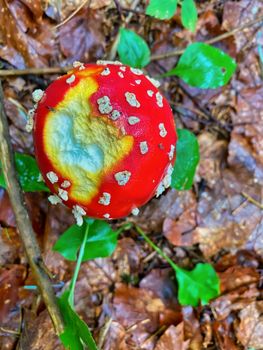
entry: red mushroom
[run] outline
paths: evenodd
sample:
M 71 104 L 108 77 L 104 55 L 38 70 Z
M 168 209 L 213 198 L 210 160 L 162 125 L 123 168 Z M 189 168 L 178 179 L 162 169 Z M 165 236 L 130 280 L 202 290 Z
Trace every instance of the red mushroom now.
M 131 213 L 137 214 L 139 208 L 155 195 L 160 195 L 169 185 L 175 157 L 176 134 L 173 116 L 169 104 L 156 87 L 156 82 L 144 75 L 141 70 L 131 68 L 116 62 L 98 62 L 98 64 L 77 64 L 70 72 L 51 83 L 44 93 L 40 89 L 35 92 L 33 98 L 37 104 L 34 116 L 34 140 L 36 157 L 43 177 L 53 195 L 48 198 L 55 204 L 62 202 L 72 209 L 78 224 L 82 225 L 82 216 L 111 219 L 123 217 Z

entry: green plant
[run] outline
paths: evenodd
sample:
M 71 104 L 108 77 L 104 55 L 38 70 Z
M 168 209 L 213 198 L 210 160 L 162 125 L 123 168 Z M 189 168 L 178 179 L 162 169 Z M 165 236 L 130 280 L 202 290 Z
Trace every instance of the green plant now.
M 180 1 L 174 0 L 166 0 L 162 1 L 156 0 L 150 0 L 149 4 L 146 9 L 146 14 L 161 20 L 165 19 L 169 19 L 173 17 L 177 10 L 177 4 L 181 5 L 181 18 L 183 26 L 193 32 L 195 31 L 197 20 L 197 11 L 196 6 L 194 0 L 184 0 Z
M 178 284 L 178 300 L 181 305 L 186 305 L 197 306 L 200 300 L 202 305 L 206 304 L 213 298 L 217 297 L 220 293 L 220 282 L 218 277 L 212 265 L 205 263 L 198 263 L 193 270 L 190 271 L 183 269 L 174 263 L 159 247 L 154 244 L 140 227 L 136 226 L 137 231 L 154 250 L 164 259 L 168 262 L 175 272 L 175 274 Z
M 180 190 L 189 190 L 193 184 L 195 172 L 200 159 L 199 148 L 198 141 L 193 133 L 186 129 L 177 129 L 178 140 L 176 147 L 177 156 L 172 175 L 171 187 Z
M 49 190 L 41 178 L 39 169 L 35 159 L 31 156 L 25 154 L 19 153 L 15 153 L 15 165 L 20 184 L 24 192 L 44 191 L 49 192 Z M 2 170 L 1 163 L 0 161 L 0 187 L 6 188 L 6 184 L 4 178 Z
M 85 218 L 82 226 L 73 225 L 62 234 L 52 249 L 58 252 L 66 259 L 72 261 L 76 261 L 76 265 L 73 277 L 69 287 L 63 293 L 58 299 L 59 306 L 64 317 L 66 326 L 64 333 L 59 336 L 64 345 L 72 350 L 83 350 L 83 343 L 88 346 L 89 350 L 97 350 L 96 344 L 88 327 L 80 318 L 74 309 L 74 295 L 75 287 L 81 265 L 82 262 L 92 259 L 110 256 L 115 249 L 117 244 L 117 240 L 118 236 L 122 230 L 129 228 L 130 225 L 125 225 L 116 231 L 112 230 L 109 224 L 104 221 Z

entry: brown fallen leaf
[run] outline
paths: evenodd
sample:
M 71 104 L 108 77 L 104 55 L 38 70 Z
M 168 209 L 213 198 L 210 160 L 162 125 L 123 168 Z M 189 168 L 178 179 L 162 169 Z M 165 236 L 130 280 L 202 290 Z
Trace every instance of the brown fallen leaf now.
M 192 191 L 181 191 L 183 192 L 178 192 L 178 196 L 174 204 L 175 207 L 177 204 L 177 210 L 171 211 L 165 219 L 163 225 L 163 234 L 172 244 L 176 245 L 180 245 L 184 246 L 193 244 L 192 235 L 187 233 L 196 227 L 196 211 L 197 205 L 195 196 Z
M 232 329 L 232 319 L 229 315 L 229 321 L 227 317 L 225 320 L 219 321 L 214 321 L 212 327 L 213 327 L 213 331 L 215 338 L 217 346 L 219 346 L 220 350 L 238 350 L 241 348 L 236 344 L 236 340 L 234 336 L 231 327 Z
M 253 87 L 245 87 L 239 92 L 237 104 L 237 114 L 233 116 L 233 123 L 235 126 L 233 131 L 231 134 L 231 141 L 229 147 L 229 152 L 228 163 L 232 166 L 242 166 L 248 170 L 253 175 L 255 179 L 254 181 L 263 184 L 263 143 L 262 139 L 263 131 L 263 122 L 261 113 L 263 106 L 262 96 L 263 94 L 263 89 L 261 85 Z
M 24 322 L 25 322 L 22 333 L 20 337 L 20 348 L 30 350 L 65 350 L 55 332 L 47 310 L 42 311 L 36 318 L 28 312 Z
M 201 331 L 200 323 L 197 316 L 196 311 L 193 307 L 189 306 L 184 306 L 186 307 L 182 307 L 183 320 L 184 324 L 184 330 L 185 338 L 190 340 L 189 347 L 189 349 L 194 350 L 202 350 L 203 338 Z
M 161 298 L 164 302 L 166 306 L 174 309 L 175 310 L 178 306 L 178 302 L 176 296 L 176 289 L 175 284 L 172 280 L 173 272 L 169 269 L 153 269 L 150 273 L 145 276 L 140 282 L 139 286 L 144 289 L 153 292 L 155 296 Z
M 1 225 L 11 227 L 15 227 L 16 225 L 15 218 L 11 205 L 9 198 L 6 191 L 2 188 L 0 186 L 0 221 Z
M 130 350 L 130 349 L 127 344 L 125 339 L 126 333 L 124 327 L 119 323 L 115 321 L 112 321 L 109 329 L 106 335 L 104 344 L 102 349 L 105 350 Z
M 218 321 L 225 319 L 232 311 L 237 311 L 241 310 L 254 301 L 255 301 L 260 294 L 257 284 L 253 283 L 248 286 L 242 286 L 226 294 L 219 297 L 210 303 L 213 310 L 213 314 Z
M 4 228 L 0 227 L 0 266 L 11 265 L 9 264 L 14 264 L 17 260 L 23 253 L 21 251 L 22 248 L 20 238 L 15 228 Z
M 183 191 L 179 192 L 173 189 L 169 189 L 165 194 L 158 198 L 153 198 L 148 204 L 141 208 L 140 214 L 136 217 L 130 217 L 130 221 L 134 222 L 143 229 L 147 232 L 152 231 L 161 231 L 164 219 L 167 217 L 169 217 L 175 220 L 181 216 L 188 205 L 188 204 L 194 201 L 194 196 L 193 192 L 189 191 Z
M 262 349 L 263 341 L 263 301 L 254 301 L 239 312 L 240 323 L 236 327 L 236 335 L 241 344 L 246 348 L 252 348 L 256 350 Z
M 169 313 L 165 305 L 163 300 L 155 296 L 154 293 L 147 289 L 130 287 L 122 284 L 119 284 L 115 291 L 113 298 L 111 317 L 125 328 L 126 332 L 126 339 L 128 339 L 139 348 L 152 349 L 154 344 L 154 335 L 160 328 L 162 326 L 168 323 L 170 325 L 178 320 L 178 313 L 174 312 Z
M 221 171 L 225 161 L 225 157 L 227 152 L 227 142 L 224 140 L 218 140 L 216 134 L 209 132 L 204 132 L 199 135 L 198 140 L 199 145 L 200 149 L 200 160 L 197 171 L 196 175 L 201 181 L 201 179 L 205 180 L 206 184 L 209 188 L 213 188 L 217 182 L 221 179 Z
M 259 199 L 261 191 L 261 187 L 258 183 L 254 183 L 249 172 L 242 167 L 236 167 L 222 171 L 222 179 L 217 182 L 213 190 L 207 190 L 201 194 L 198 204 L 197 215 L 197 221 L 198 225 L 196 229 L 192 232 L 194 243 L 199 243 L 200 248 L 206 257 L 210 257 L 218 252 L 222 249 L 229 249 L 233 252 L 241 248 L 245 248 L 250 236 L 259 225 L 262 218 L 261 210 L 253 204 L 248 202 L 241 194 L 242 190 L 247 190 L 255 199 Z
M 43 11 L 41 1 L 38 0 L 33 3 L 17 0 L 7 2 L 3 0 L 0 0 L 0 20 L 2 32 L 2 38 L 3 44 L 0 48 L 0 57 L 7 61 L 11 64 L 20 69 L 25 68 L 25 66 L 40 67 L 46 66 L 48 64 L 48 60 L 55 54 L 55 41 L 54 32 L 51 28 L 50 22 L 46 19 L 42 18 Z
M 179 323 L 176 327 L 172 325 L 166 330 L 157 343 L 156 348 L 155 346 L 154 350 L 185 350 L 189 349 L 188 346 L 190 341 L 184 339 L 184 324 L 183 322 Z
M 101 31 L 101 22 L 103 18 L 96 11 L 92 11 L 87 8 L 80 11 L 71 19 L 59 28 L 59 43 L 61 51 L 66 58 L 64 62 L 65 65 L 71 64 L 75 61 L 91 62 L 97 60 L 104 55 L 105 39 Z
M 126 276 L 137 276 L 141 271 L 143 267 L 141 263 L 145 255 L 143 251 L 139 245 L 131 237 L 125 238 L 119 239 L 117 247 L 112 256 L 113 262 L 117 261 L 116 268 L 118 271 L 118 277 L 119 281 Z
M 234 266 L 229 268 L 225 271 L 221 273 L 218 273 L 220 280 L 220 286 L 221 294 L 235 289 L 240 287 L 259 282 L 260 276 L 258 272 L 257 272 L 255 268 L 246 267 L 238 266 Z
M 5 324 L 8 320 L 9 313 L 12 308 L 14 308 L 18 301 L 18 297 L 19 287 L 22 286 L 26 277 L 26 270 L 25 266 L 21 265 L 12 265 L 7 269 L 1 269 L 0 272 L 0 324 Z
M 43 231 L 42 235 L 43 239 L 43 257 L 46 265 L 52 274 L 53 274 L 61 281 L 65 281 L 69 280 L 72 272 L 72 266 L 73 264 L 66 260 L 62 255 L 57 252 L 54 252 L 52 249 L 55 243 L 58 239 L 60 234 L 61 234 L 74 223 L 74 219 L 71 214 L 70 209 L 64 206 L 53 206 L 49 203 Z

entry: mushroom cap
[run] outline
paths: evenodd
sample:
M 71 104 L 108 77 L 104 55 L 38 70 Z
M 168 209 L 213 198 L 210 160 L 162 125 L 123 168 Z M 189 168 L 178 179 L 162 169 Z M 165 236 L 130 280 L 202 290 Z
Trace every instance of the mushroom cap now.
M 120 64 L 102 63 L 100 64 L 81 64 L 51 83 L 38 102 L 34 117 L 34 138 L 35 152 L 41 173 L 51 192 L 57 195 L 57 202 L 61 202 L 81 214 L 96 218 L 120 218 L 129 214 L 139 212 L 137 208 L 143 205 L 156 194 L 160 194 L 169 185 L 175 157 L 176 134 L 174 119 L 170 106 L 150 79 L 139 70 Z

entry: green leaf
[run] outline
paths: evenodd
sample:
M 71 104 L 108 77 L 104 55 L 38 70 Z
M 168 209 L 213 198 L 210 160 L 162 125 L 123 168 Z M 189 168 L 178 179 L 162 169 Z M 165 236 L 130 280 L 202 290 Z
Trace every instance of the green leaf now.
M 182 4 L 181 17 L 183 26 L 193 32 L 195 32 L 197 20 L 198 18 L 196 6 L 194 0 L 183 0 Z
M 85 218 L 84 221 L 85 223 L 81 226 L 73 225 L 69 228 L 63 233 L 55 244 L 53 250 L 58 252 L 67 259 L 73 261 L 77 261 L 77 254 L 80 247 L 82 243 L 85 233 L 86 227 L 86 223 L 90 223 L 89 232 L 82 261 L 86 261 L 92 259 L 100 257 L 107 257 L 111 255 L 115 249 L 117 244 L 117 238 L 120 231 L 113 231 L 108 223 L 104 221 L 100 220 L 96 220 Z
M 67 349 L 74 350 L 84 350 L 83 343 L 88 346 L 88 350 L 98 350 L 96 344 L 93 339 L 92 335 L 88 327 L 85 323 L 78 315 L 71 306 L 69 302 L 69 290 L 66 290 L 58 299 L 58 304 L 64 319 L 65 324 L 65 328 L 64 333 L 60 334 L 60 338 L 63 344 Z
M 150 0 L 150 2 L 146 9 L 146 14 L 154 17 L 160 19 L 169 19 L 173 17 L 176 11 L 177 7 L 177 0 L 161 0 L 163 1 L 157 0 Z
M 182 305 L 198 306 L 200 300 L 202 305 L 206 304 L 212 299 L 220 295 L 220 282 L 218 277 L 213 267 L 209 264 L 205 263 L 206 264 L 199 263 L 192 271 L 188 271 L 183 269 L 176 266 L 176 278 L 178 282 L 179 289 L 178 294 L 179 303 Z
M 150 61 L 150 50 L 145 40 L 138 35 L 133 31 L 122 28 L 120 30 L 120 37 L 117 49 L 121 62 L 130 66 L 138 68 L 141 68 L 147 65 Z
M 177 129 L 178 140 L 176 146 L 176 159 L 172 176 L 171 187 L 180 190 L 189 190 L 193 183 L 196 168 L 200 159 L 199 149 L 199 145 L 197 139 L 193 133 L 186 129 Z
M 176 67 L 162 76 L 170 76 L 177 75 L 188 84 L 192 86 L 204 89 L 211 88 L 217 88 L 228 83 L 236 68 L 236 63 L 233 58 L 216 48 L 207 44 L 201 43 L 193 43 L 187 47 L 180 59 Z
M 22 188 L 25 192 L 44 191 L 50 192 L 48 188 L 43 181 L 40 182 L 38 181 L 40 173 L 38 166 L 35 159 L 28 155 L 20 153 L 15 153 L 15 165 L 19 180 L 20 184 Z M 0 186 L 6 188 L 6 185 L 1 167 L 1 162 L 0 164 Z

